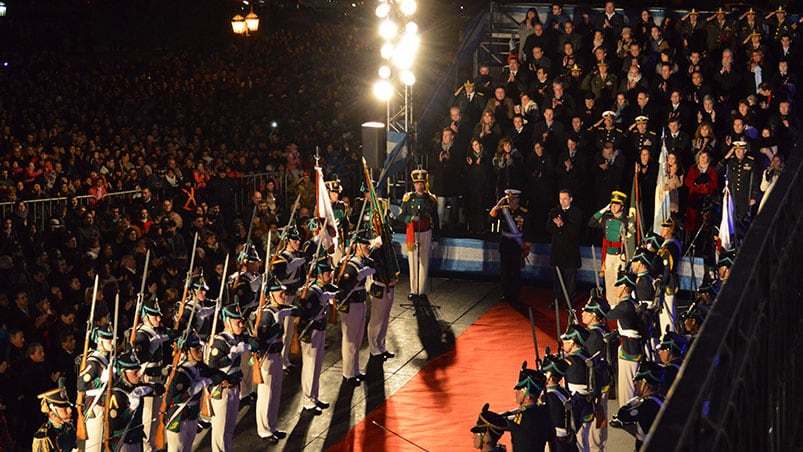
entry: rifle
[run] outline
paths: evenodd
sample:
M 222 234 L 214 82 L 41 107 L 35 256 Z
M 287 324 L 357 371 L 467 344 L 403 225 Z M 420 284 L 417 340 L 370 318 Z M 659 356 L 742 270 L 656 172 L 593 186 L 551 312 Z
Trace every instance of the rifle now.
M 569 318 L 569 324 L 579 324 L 576 314 L 575 309 L 573 308 L 571 300 L 570 300 L 563 280 L 562 275 L 557 265 L 555 268 L 562 290 L 567 307 Z
M 218 298 L 217 297 L 208 345 L 205 352 L 204 361 L 208 362 L 210 353 L 212 348 L 216 331 L 219 313 L 222 306 L 222 300 L 226 283 L 226 278 L 229 260 L 229 254 L 227 254 L 224 263 L 223 272 L 221 278 L 221 285 Z M 201 416 L 210 417 L 214 415 L 209 397 L 209 390 L 205 386 L 201 401 Z
M 179 307 L 179 309 L 175 318 L 174 327 L 176 331 L 179 327 L 179 323 L 182 316 L 185 308 L 186 300 L 191 283 L 194 267 L 194 263 L 196 254 L 196 250 L 198 238 L 198 232 L 196 231 L 194 238 L 193 246 L 192 251 L 192 255 L 190 259 L 190 264 L 185 281 L 185 283 Z
M 113 326 L 113 337 L 112 342 L 113 346 L 110 355 L 108 370 L 108 379 L 106 385 L 105 403 L 104 410 L 104 450 L 108 451 L 113 450 L 111 446 L 111 441 L 113 437 L 110 426 L 110 408 L 111 402 L 115 361 L 117 357 L 117 338 L 119 311 L 119 291 L 115 297 L 114 321 Z
M 602 293 L 602 289 L 600 285 L 599 275 L 599 271 L 597 267 L 596 253 L 594 245 L 591 245 L 592 258 L 593 262 L 593 267 L 595 279 L 596 289 L 596 295 L 600 297 Z
M 80 366 L 79 375 L 86 370 L 87 361 L 89 349 L 89 344 L 94 322 L 94 315 L 99 281 L 99 277 L 96 273 L 94 282 L 93 295 L 90 310 L 90 314 L 87 320 L 87 327 L 83 349 L 83 353 Z M 80 390 L 77 395 L 76 404 L 77 414 L 76 437 L 79 440 L 85 440 L 89 437 L 86 428 L 86 421 L 83 408 L 85 393 Z
M 180 363 L 181 353 L 181 349 L 186 343 L 189 332 L 193 330 L 193 321 L 197 305 L 193 304 L 188 322 L 181 337 L 175 345 L 172 362 L 171 369 L 165 384 L 166 391 L 169 389 L 174 379 Z M 166 442 L 166 415 L 168 407 L 168 394 L 165 392 L 159 412 L 159 424 L 154 436 L 154 447 L 158 450 L 164 450 Z
M 390 231 L 381 205 L 376 195 L 375 188 L 371 180 L 369 170 L 364 156 L 362 160 L 367 189 L 366 196 L 370 197 L 372 210 L 371 221 L 375 234 L 381 238 L 382 242 L 385 246 L 381 247 L 381 252 L 385 265 L 382 266 L 383 273 L 382 280 L 385 284 L 391 285 L 398 281 L 398 276 L 400 272 L 398 261 L 392 245 L 392 231 Z
M 253 231 L 253 227 L 257 211 L 257 204 L 255 204 L 253 208 L 246 237 L 246 243 L 251 243 L 252 241 L 251 235 Z
M 300 297 L 302 300 L 306 298 L 311 281 L 312 275 L 314 271 L 318 256 L 322 247 L 323 238 L 319 236 L 319 242 L 313 259 L 310 263 L 310 268 L 307 273 L 305 281 L 302 292 Z M 326 227 L 327 223 L 327 219 L 324 219 L 324 223 L 321 227 L 322 229 Z
M 537 341 L 536 331 L 534 323 L 533 312 L 532 306 L 528 306 L 530 324 L 533 341 L 534 346 L 535 350 L 536 362 L 536 368 L 540 367 L 541 360 L 539 354 L 539 349 Z
M 146 257 L 142 279 L 141 288 L 137 298 L 134 321 L 131 329 L 131 333 L 129 339 L 129 345 L 133 348 L 136 336 L 138 325 L 141 319 L 141 309 L 144 302 L 145 294 L 145 290 L 150 258 L 150 251 L 149 248 L 146 252 Z
M 347 253 L 341 261 L 342 262 L 338 270 L 337 274 L 335 278 L 335 285 L 337 285 L 342 277 L 344 272 L 351 257 L 354 251 L 354 248 L 351 243 L 348 248 L 349 248 Z M 366 196 L 363 201 L 363 206 L 362 206 L 360 215 L 358 219 L 357 225 L 354 231 L 355 235 L 359 231 L 362 224 L 363 219 L 368 199 Z

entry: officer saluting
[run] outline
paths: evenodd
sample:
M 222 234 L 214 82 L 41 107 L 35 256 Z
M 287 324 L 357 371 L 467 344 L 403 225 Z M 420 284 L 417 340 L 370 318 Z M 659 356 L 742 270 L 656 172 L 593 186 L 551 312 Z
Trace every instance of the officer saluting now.
M 408 252 L 408 260 L 410 280 L 410 292 L 407 299 L 412 300 L 419 298 L 426 301 L 429 289 L 428 280 L 428 274 L 433 228 L 438 228 L 437 207 L 436 197 L 428 191 L 428 172 L 420 167 L 410 173 L 415 190 L 404 195 L 401 207 L 401 216 L 406 225 L 406 244 Z
M 598 150 L 602 150 L 605 144 L 609 142 L 614 144 L 614 149 L 621 149 L 625 138 L 623 130 L 615 126 L 614 122 L 616 114 L 615 112 L 609 110 L 602 113 L 601 125 L 596 126 L 594 129 L 594 143 Z M 600 122 L 595 123 L 600 125 Z
M 618 302 L 615 292 L 615 284 L 619 268 L 623 263 L 621 256 L 625 251 L 623 239 L 628 226 L 624 206 L 627 200 L 627 195 L 619 191 L 612 191 L 610 202 L 607 206 L 595 213 L 589 221 L 589 227 L 601 227 L 603 231 L 602 250 L 602 269 L 605 280 L 605 297 L 612 306 Z
M 500 227 L 501 235 L 499 247 L 500 256 L 501 280 L 503 291 L 503 300 L 516 308 L 520 302 L 521 271 L 531 247 L 530 215 L 527 209 L 520 206 L 520 191 L 515 189 L 505 189 L 505 195 L 490 211 L 490 217 L 496 219 L 501 212 L 503 220 Z
M 72 410 L 73 406 L 69 399 L 65 388 L 57 388 L 38 395 L 37 398 L 41 400 L 41 411 L 47 415 L 48 420 L 35 432 L 32 445 L 32 452 L 70 451 L 77 450 L 76 435 L 72 422 Z

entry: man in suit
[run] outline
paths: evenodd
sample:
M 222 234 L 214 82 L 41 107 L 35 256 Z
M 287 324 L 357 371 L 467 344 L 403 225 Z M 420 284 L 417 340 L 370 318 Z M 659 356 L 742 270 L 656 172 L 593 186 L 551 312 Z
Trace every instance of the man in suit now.
M 691 151 L 691 139 L 688 133 L 682 130 L 680 121 L 677 117 L 673 117 L 668 121 L 667 128 L 667 132 L 664 138 L 667 149 L 670 152 L 674 152 L 680 157 L 685 168 L 689 168 L 694 162 L 694 157 Z
M 577 270 L 581 265 L 579 242 L 584 231 L 583 215 L 579 208 L 572 206 L 573 199 L 569 190 L 562 189 L 559 194 L 559 206 L 552 209 L 547 215 L 547 230 L 552 235 L 550 265 L 554 267 L 556 273 L 553 284 L 553 293 L 556 300 L 562 296 L 562 288 L 557 273 L 560 272 L 560 276 L 565 284 L 566 292 L 571 301 L 576 294 L 576 276 Z

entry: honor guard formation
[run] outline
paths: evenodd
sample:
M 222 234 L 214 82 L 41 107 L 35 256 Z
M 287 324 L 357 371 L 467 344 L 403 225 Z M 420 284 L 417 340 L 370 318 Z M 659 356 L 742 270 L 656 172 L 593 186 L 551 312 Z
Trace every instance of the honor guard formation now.
M 352 83 L 352 70 L 366 62 L 368 28 L 344 18 L 276 31 L 280 39 L 260 40 L 250 51 L 271 65 L 246 64 L 229 46 L 192 51 L 167 44 L 154 56 L 154 36 L 132 19 L 126 39 L 98 42 L 93 27 L 1 16 L 0 52 L 11 48 L 0 72 L 0 450 L 189 451 L 201 431 L 213 451 L 234 451 L 239 408 L 251 405 L 256 428 L 246 433 L 267 446 L 285 446 L 287 433 L 280 430 L 281 394 L 291 375 L 301 382 L 301 413 L 314 419 L 330 407 L 332 396 L 321 386 L 327 328 L 340 328 L 341 344 L 328 344 L 329 353 L 341 353 L 342 385 L 360 387 L 367 379 L 359 351 L 365 340 L 372 360 L 391 360 L 398 350 L 387 349 L 388 323 L 401 268 L 393 244 L 393 232 L 403 233 L 411 306 L 431 308 L 430 262 L 441 236 L 498 242 L 501 301 L 523 312 L 522 272 L 546 265 L 540 250 L 548 249 L 553 285 L 550 309 L 569 318 L 569 328 L 556 332 L 557 350 L 539 350 L 510 375 L 515 397 L 515 408 L 497 412 L 477 393 L 478 420 L 471 429 L 475 449 L 504 451 L 506 441 L 517 450 L 605 450 L 610 427 L 626 430 L 640 446 L 733 265 L 749 225 L 760 213 L 800 138 L 800 4 L 785 1 L 673 11 L 653 18 L 652 7 L 625 11 L 611 0 L 598 9 L 537 4 L 515 19 L 518 29 L 502 57 L 463 65 L 457 89 L 432 98 L 449 100 L 423 125 L 402 172 L 390 169 L 375 182 L 360 152 L 362 83 Z M 595 287 L 579 287 L 580 247 L 592 245 Z M 685 284 L 680 268 L 697 259 L 705 262 L 701 283 Z M 132 53 L 94 52 L 122 46 Z M 144 54 L 134 45 L 146 33 Z M 37 47 L 52 38 L 56 50 Z

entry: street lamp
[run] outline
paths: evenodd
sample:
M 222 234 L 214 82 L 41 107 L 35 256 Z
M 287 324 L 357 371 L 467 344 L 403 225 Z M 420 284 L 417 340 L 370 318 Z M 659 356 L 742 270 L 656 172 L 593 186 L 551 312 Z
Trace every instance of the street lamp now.
M 232 30 L 235 34 L 248 36 L 258 30 L 259 26 L 259 18 L 253 11 L 253 7 L 251 7 L 251 11 L 244 17 L 239 14 L 235 15 L 231 20 L 231 24 Z
M 5 3 L 4 2 L 0 2 L 0 17 L 4 17 L 6 15 L 7 11 L 7 7 Z

